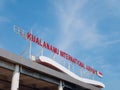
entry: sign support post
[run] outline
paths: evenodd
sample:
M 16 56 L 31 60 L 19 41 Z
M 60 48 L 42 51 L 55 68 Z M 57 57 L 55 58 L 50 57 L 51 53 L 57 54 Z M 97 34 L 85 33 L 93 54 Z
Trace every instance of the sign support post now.
M 29 45 L 30 43 L 29 48 L 29 59 L 31 59 L 32 55 L 32 41 L 30 39 Z M 32 35 L 32 28 L 30 32 L 31 32 Z

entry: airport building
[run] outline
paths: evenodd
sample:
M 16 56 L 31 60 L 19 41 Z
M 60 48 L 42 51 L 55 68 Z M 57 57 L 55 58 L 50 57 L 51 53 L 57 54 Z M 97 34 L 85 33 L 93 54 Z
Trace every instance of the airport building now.
M 62 69 L 58 67 L 56 67 L 52 65 L 49 63 L 41 63 L 39 60 L 38 63 L 37 63 L 31 60 L 27 60 L 24 58 L 20 56 L 14 54 L 10 52 L 3 49 L 0 49 L 0 90 L 101 90 L 105 86 L 92 80 L 90 81 L 91 80 L 81 79 L 82 80 L 74 78 L 74 74 L 73 74 L 68 71 L 65 71 L 69 73 L 65 73 Z M 48 59 L 43 57 L 45 59 L 45 60 Z M 86 82 L 82 81 L 85 80 L 86 80 Z M 42 57 L 40 58 L 41 60 L 42 58 Z M 87 83 L 88 82 L 90 83 Z
M 31 33 L 32 32 L 25 33 L 24 30 L 19 27 L 15 26 L 14 27 L 14 31 L 19 35 L 23 37 L 24 39 L 29 41 L 29 55 L 29 59 L 26 58 L 22 56 L 17 55 L 3 49 L 0 49 L 0 90 L 100 90 L 103 88 L 105 88 L 105 85 L 101 82 L 93 79 L 87 78 L 86 78 L 84 73 L 83 75 L 83 71 L 84 71 L 90 74 L 100 76 L 98 77 L 103 77 L 102 73 L 100 71 L 96 70 L 91 67 L 84 64 L 84 63 L 77 59 L 73 57 L 67 53 L 42 40 L 36 36 Z M 36 57 L 31 54 L 32 52 L 32 42 L 36 44 L 41 47 L 42 47 L 41 52 L 41 54 L 37 57 Z M 71 70 L 71 66 L 69 65 L 72 65 L 72 68 L 73 70 L 73 66 L 77 66 L 81 71 L 82 69 L 82 73 L 80 73 L 82 76 L 77 75 L 74 71 Z M 43 48 L 47 49 L 51 54 L 52 52 L 53 56 L 52 58 L 49 58 L 49 56 L 43 55 Z M 68 68 L 57 61 L 56 62 L 55 55 L 62 57 L 58 59 L 61 61 L 59 62 L 65 62 L 67 63 L 69 67 Z M 80 71 L 75 67 L 74 67 L 77 71 L 78 72 Z M 68 60 L 68 62 L 64 61 L 67 60 Z

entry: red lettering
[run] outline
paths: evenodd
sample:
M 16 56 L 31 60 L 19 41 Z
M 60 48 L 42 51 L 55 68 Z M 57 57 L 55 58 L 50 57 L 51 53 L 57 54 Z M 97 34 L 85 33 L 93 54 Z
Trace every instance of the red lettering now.
M 40 39 L 36 38 L 35 43 L 39 44 L 39 40 Z
M 72 62 L 73 62 L 72 59 L 73 58 L 69 55 L 68 54 L 68 59 Z
M 35 42 L 36 40 L 36 38 L 33 34 L 32 36 L 32 41 Z
M 48 50 L 52 50 L 52 46 L 47 43 L 46 42 L 46 47 Z
M 100 75 L 103 75 L 102 72 L 99 72 Z
M 68 56 L 68 59 L 72 62 L 73 62 L 72 58 L 69 54 Z
M 32 41 L 32 36 L 31 38 L 32 34 L 28 32 L 26 36 L 27 38 L 28 39 Z
M 91 66 L 86 66 L 86 70 L 87 70 L 92 73 L 95 74 L 96 74 L 97 71 L 90 67 Z
M 77 59 L 73 58 L 72 59 L 74 63 L 77 63 Z
M 40 39 L 38 45 L 42 46 L 42 41 Z
M 40 38 L 36 38 L 35 40 L 35 44 L 36 43 L 41 46 L 42 46 L 41 40 L 38 39 Z
M 97 71 L 93 69 L 93 74 L 96 74 Z
M 70 60 L 70 54 L 69 56 L 66 52 L 65 54 L 65 58 L 68 60 Z
M 83 68 L 85 68 L 85 67 L 84 63 L 83 63 L 79 61 L 77 61 L 77 64 Z
M 62 51 L 60 51 L 60 56 L 65 58 L 65 53 Z
M 53 46 L 48 44 L 48 43 L 44 41 L 45 42 L 40 41 L 42 40 L 28 32 L 26 35 L 26 38 L 31 41 L 34 42 L 40 46 L 41 46 L 51 51 L 56 54 L 58 54 L 62 57 L 72 62 L 85 69 L 94 74 L 97 74 L 97 71 L 89 66 L 85 66 L 85 64 L 78 60 L 74 58 L 70 55 L 65 52 L 64 52 Z M 98 73 L 102 75 L 102 73 L 100 72 Z
M 49 51 L 50 49 L 53 53 L 53 46 L 51 45 L 47 45 L 49 46 Z
M 89 66 L 86 66 L 86 70 L 90 71 Z
M 59 49 L 58 49 L 54 47 L 53 46 L 52 50 L 54 53 L 59 54 Z
M 43 42 L 43 47 L 46 48 L 47 48 L 47 43 L 45 42 Z

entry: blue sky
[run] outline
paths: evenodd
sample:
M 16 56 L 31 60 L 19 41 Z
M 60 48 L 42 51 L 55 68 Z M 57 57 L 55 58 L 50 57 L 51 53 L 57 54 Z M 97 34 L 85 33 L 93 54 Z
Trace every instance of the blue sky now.
M 101 80 L 105 83 L 106 87 L 104 90 L 120 90 L 119 84 L 120 82 L 120 27 L 120 0 L 0 0 L 0 48 L 3 48 L 14 53 L 18 55 L 22 54 L 21 53 L 25 48 L 28 44 L 28 41 L 25 40 L 18 35 L 13 31 L 13 26 L 14 24 L 21 27 L 21 28 L 25 29 L 26 32 L 30 31 L 31 28 L 34 34 L 39 37 L 45 41 L 66 52 L 80 60 L 86 64 L 92 66 L 92 65 L 97 69 L 103 72 L 104 76 Z M 37 52 L 41 49 L 35 45 L 34 44 L 33 51 L 33 52 Z

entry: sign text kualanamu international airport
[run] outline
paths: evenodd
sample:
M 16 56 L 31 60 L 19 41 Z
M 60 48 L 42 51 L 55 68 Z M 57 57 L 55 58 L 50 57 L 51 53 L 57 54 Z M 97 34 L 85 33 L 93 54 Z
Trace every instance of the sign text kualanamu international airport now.
M 37 44 L 38 45 L 47 49 L 60 56 L 70 61 L 75 64 L 76 64 L 84 69 L 86 69 L 88 71 L 101 77 L 103 76 L 102 73 L 94 69 L 89 66 L 85 65 L 84 63 L 77 59 L 72 57 L 72 56 L 61 50 L 60 50 L 52 45 L 51 45 L 46 42 L 41 40 L 41 39 L 29 32 L 28 33 L 24 33 L 19 27 L 15 26 L 14 25 L 14 30 L 19 34 L 25 38 Z

